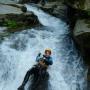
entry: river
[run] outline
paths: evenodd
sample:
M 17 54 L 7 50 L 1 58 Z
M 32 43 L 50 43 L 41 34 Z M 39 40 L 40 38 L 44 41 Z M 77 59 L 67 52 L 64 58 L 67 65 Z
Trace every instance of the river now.
M 28 11 L 32 11 L 38 18 L 43 27 L 39 27 L 30 29 L 24 30 L 20 32 L 17 32 L 13 34 L 9 37 L 5 37 L 4 41 L 0 44 L 0 90 L 18 90 L 16 89 L 20 86 L 27 71 L 29 69 L 36 63 L 35 61 L 36 57 L 39 52 L 43 53 L 45 48 L 51 48 L 53 53 L 52 52 L 53 61 L 53 65 L 49 67 L 48 71 L 50 75 L 50 77 L 48 83 L 50 84 L 48 90 L 86 90 L 86 70 L 83 63 L 83 60 L 75 46 L 73 41 L 71 37 L 70 36 L 70 32 L 68 27 L 66 23 L 61 20 L 50 15 L 44 12 L 39 8 L 33 5 L 26 5 Z M 27 86 L 26 89 L 27 90 Z

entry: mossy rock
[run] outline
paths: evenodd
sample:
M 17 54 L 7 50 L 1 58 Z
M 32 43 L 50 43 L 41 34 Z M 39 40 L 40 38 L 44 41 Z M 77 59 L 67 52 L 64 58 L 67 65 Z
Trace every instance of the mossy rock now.
M 0 18 L 0 21 L 1 21 L 0 23 L 2 24 L 2 26 L 6 26 L 9 29 L 7 30 L 8 32 L 15 32 L 15 31 L 20 31 L 24 29 L 31 28 L 40 25 L 41 25 L 40 22 L 38 20 L 37 16 L 36 16 L 33 14 L 31 12 L 30 14 L 20 14 L 19 16 L 18 14 L 6 14 L 6 15 L 4 15 L 4 16 L 3 15 L 0 15 L 3 18 Z M 2 16 L 3 16 L 3 17 Z
M 8 29 L 17 28 L 18 27 L 18 23 L 16 21 L 12 20 L 7 20 L 7 22 L 6 20 L 4 24 L 7 28 L 8 26 Z

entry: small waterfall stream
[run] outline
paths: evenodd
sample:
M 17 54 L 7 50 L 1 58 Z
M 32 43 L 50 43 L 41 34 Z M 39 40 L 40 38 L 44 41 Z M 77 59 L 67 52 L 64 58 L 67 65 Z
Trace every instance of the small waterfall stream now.
M 24 30 L 21 32 L 17 32 L 13 34 L 9 37 L 8 38 L 6 37 L 4 41 L 0 44 L 0 90 L 17 90 L 17 89 L 22 82 L 25 75 L 28 69 L 29 69 L 36 63 L 35 60 L 36 57 L 39 52 L 43 53 L 44 49 L 47 48 L 51 48 L 53 52 L 53 54 L 52 55 L 54 64 L 53 65 L 49 67 L 48 71 L 50 75 L 49 81 L 50 85 L 50 89 L 47 90 L 86 90 L 86 69 L 85 69 L 82 61 L 82 57 L 79 55 L 77 50 L 76 49 L 72 39 L 69 32 L 68 27 L 65 22 L 64 22 L 57 18 L 51 16 L 47 14 L 40 9 L 34 6 L 28 5 L 26 5 L 28 11 L 31 11 L 36 15 L 43 26 L 43 27 L 39 29 L 34 28 L 26 30 Z

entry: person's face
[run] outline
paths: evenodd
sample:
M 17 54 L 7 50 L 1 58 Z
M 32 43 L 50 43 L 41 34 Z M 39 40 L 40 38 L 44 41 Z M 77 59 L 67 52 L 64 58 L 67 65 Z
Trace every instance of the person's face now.
M 45 54 L 45 56 L 48 56 L 46 57 L 50 56 L 50 52 L 47 51 Z

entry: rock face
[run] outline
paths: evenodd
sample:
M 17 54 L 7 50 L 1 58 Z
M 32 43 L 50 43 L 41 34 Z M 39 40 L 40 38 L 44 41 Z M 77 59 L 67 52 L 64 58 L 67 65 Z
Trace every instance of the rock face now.
M 73 23 L 73 29 L 72 27 L 73 35 L 73 36 L 75 40 L 78 45 L 79 49 L 80 49 L 84 59 L 85 64 L 88 65 L 89 69 L 90 67 L 90 0 L 77 0 L 79 1 L 75 0 L 71 0 L 73 2 L 70 2 L 70 0 L 67 0 L 69 2 L 65 3 L 69 6 L 69 10 L 71 10 L 69 12 L 70 24 Z M 90 68 L 88 71 L 88 81 L 90 84 Z M 90 89 L 90 86 L 88 86 L 88 90 Z
M 34 27 L 38 25 L 40 25 L 40 24 L 37 18 L 34 14 L 18 14 L 20 15 L 14 14 L 7 14 L 5 15 L 6 14 L 2 15 L 4 16 L 0 15 L 1 19 L 0 20 L 2 25 L 0 26 L 4 26 L 8 27 L 8 30 L 6 31 L 10 32 L 14 32 L 22 30 L 28 28 Z
M 90 55 L 89 57 L 90 51 L 90 28 L 86 27 L 89 25 L 85 23 L 85 20 L 78 20 L 76 23 L 74 30 L 74 36 L 77 42 L 80 47 L 81 50 L 83 54 L 84 60 L 85 58 L 85 63 L 89 65 L 90 65 Z
M 67 10 L 68 24 L 70 25 L 70 29 L 72 30 L 73 39 L 74 38 L 79 48 L 80 49 L 84 59 L 84 62 L 87 63 L 85 64 L 89 66 L 88 75 L 88 81 L 90 84 L 90 0 L 60 0 L 61 2 L 65 2 L 63 3 L 67 6 Z M 60 1 L 58 0 L 50 0 L 51 2 L 56 1 Z M 89 89 L 88 90 L 90 89 L 90 86 L 88 86 Z
M 62 1 L 70 5 L 75 8 L 80 9 L 86 9 L 84 10 L 90 9 L 90 0 L 64 0 Z
M 90 27 L 88 23 L 85 22 L 90 21 L 90 19 L 86 20 L 88 19 L 84 19 L 82 20 L 77 20 L 75 27 L 73 33 L 74 31 L 74 37 L 76 41 L 77 42 L 83 56 L 85 64 L 88 65 L 89 68 L 88 73 L 88 82 L 89 82 L 88 86 L 88 90 L 90 89 L 90 85 L 89 87 L 90 81 Z
M 11 4 L 19 3 L 17 2 L 20 0 L 0 0 L 0 3 Z
M 36 16 L 31 12 L 27 13 L 23 13 L 25 12 L 25 10 L 22 6 L 23 5 L 11 4 L 1 4 L 0 7 L 0 26 L 4 26 L 8 28 L 8 30 L 6 31 L 10 32 L 14 32 L 19 31 L 24 29 L 33 27 L 41 24 L 39 22 L 37 17 L 38 16 Z M 23 10 L 24 12 L 22 12 Z
M 15 7 L 13 6 L 0 4 L 0 14 L 11 14 L 9 13 L 18 14 L 22 14 L 23 13 L 20 8 Z
M 79 20 L 77 20 L 74 30 L 74 35 L 77 36 L 78 36 L 85 33 L 90 33 L 90 29 L 87 23 L 86 24 L 86 19 L 81 20 L 83 19 Z
M 67 8 L 66 10 L 67 7 L 63 4 L 60 2 L 51 2 L 53 3 L 48 3 L 44 6 L 41 7 L 44 11 L 54 16 L 62 19 L 64 20 L 68 19 L 66 17 L 66 14 L 67 10 L 66 12 Z

